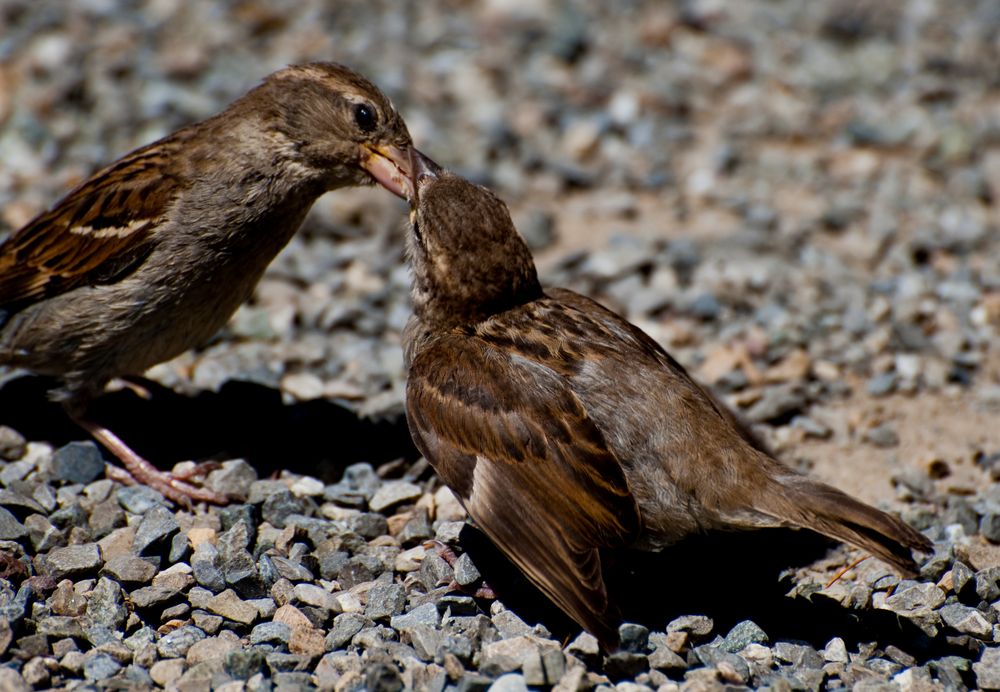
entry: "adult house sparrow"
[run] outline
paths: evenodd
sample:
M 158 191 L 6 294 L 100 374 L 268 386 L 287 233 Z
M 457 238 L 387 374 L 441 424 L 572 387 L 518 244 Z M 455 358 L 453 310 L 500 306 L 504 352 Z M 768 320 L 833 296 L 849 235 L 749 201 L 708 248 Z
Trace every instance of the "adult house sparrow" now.
M 402 119 L 376 85 L 342 65 L 314 62 L 281 69 L 219 114 L 132 152 L 91 177 L 0 245 L 0 363 L 58 377 L 62 383 L 52 396 L 62 401 L 69 415 L 122 461 L 131 476 L 181 503 L 196 500 L 224 503 L 226 498 L 154 468 L 108 429 L 86 417 L 88 404 L 114 377 L 138 374 L 209 339 L 250 295 L 268 264 L 293 236 L 315 200 L 327 190 L 377 181 L 395 194 L 403 194 L 402 180 L 408 177 L 410 136 Z
M 414 150 L 411 228 L 407 243 L 413 274 L 412 297 L 414 313 L 402 337 L 407 367 L 406 413 L 415 444 L 457 496 L 479 528 L 561 609 L 610 648 L 617 643 L 616 612 L 608 597 L 602 573 L 602 550 L 621 548 L 657 550 L 704 530 L 787 526 L 807 528 L 867 550 L 909 576 L 917 570 L 909 550 L 930 551 L 931 541 L 898 519 L 781 464 L 718 402 L 650 337 L 618 315 L 572 290 L 541 288 L 530 252 L 514 227 L 504 204 L 492 193 L 437 167 Z

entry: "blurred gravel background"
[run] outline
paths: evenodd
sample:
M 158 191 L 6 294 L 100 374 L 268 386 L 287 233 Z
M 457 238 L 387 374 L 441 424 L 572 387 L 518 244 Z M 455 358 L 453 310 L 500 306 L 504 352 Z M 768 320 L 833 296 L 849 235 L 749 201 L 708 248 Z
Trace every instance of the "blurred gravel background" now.
M 403 385 L 399 334 L 408 314 L 408 276 L 401 253 L 405 206 L 379 189 L 341 191 L 324 197 L 245 307 L 212 343 L 148 373 L 165 388 L 146 403 L 125 391 L 108 396 L 107 413 L 151 457 L 165 463 L 214 455 L 227 461 L 208 481 L 219 488 L 249 490 L 249 503 L 222 510 L 178 511 L 144 489 L 119 490 L 104 479 L 98 451 L 45 403 L 41 384 L 8 372 L 0 395 L 0 538 L 35 578 L 11 564 L 0 588 L 0 686 L 275 689 L 517 689 L 558 683 L 560 689 L 713 689 L 721 685 L 794 689 L 1000 689 L 1000 346 L 1000 4 L 993 0 L 680 1 L 603 3 L 514 0 L 391 2 L 111 0 L 0 0 L 0 237 L 16 229 L 104 163 L 215 111 L 287 63 L 321 59 L 349 63 L 384 88 L 407 121 L 416 145 L 443 164 L 499 191 L 538 257 L 543 282 L 577 289 L 626 314 L 756 423 L 787 460 L 865 499 L 899 510 L 939 544 L 920 581 L 900 581 L 870 559 L 831 587 L 824 584 L 857 556 L 843 548 L 794 573 L 797 599 L 827 599 L 863 629 L 807 634 L 774 617 L 751 587 L 756 562 L 687 552 L 652 589 L 682 594 L 710 572 L 740 574 L 718 583 L 725 613 L 688 612 L 684 597 L 622 633 L 629 650 L 603 660 L 586 635 L 566 644 L 556 625 L 534 626 L 532 609 L 512 611 L 447 590 L 450 579 L 476 586 L 477 567 L 464 555 L 453 569 L 421 544 L 433 536 L 454 545 L 463 514 L 409 446 L 401 416 Z M 875 624 L 889 612 L 904 616 L 896 633 Z M 763 537 L 761 552 L 789 551 L 788 543 Z

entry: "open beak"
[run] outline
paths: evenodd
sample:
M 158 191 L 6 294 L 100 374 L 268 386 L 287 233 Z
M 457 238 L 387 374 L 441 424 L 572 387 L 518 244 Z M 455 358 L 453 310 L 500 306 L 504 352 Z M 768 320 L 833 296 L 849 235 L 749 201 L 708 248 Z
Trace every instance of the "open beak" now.
M 391 145 L 379 146 L 364 144 L 361 165 L 378 183 L 391 192 L 404 199 L 411 199 L 413 192 L 411 166 L 411 147 L 404 149 Z

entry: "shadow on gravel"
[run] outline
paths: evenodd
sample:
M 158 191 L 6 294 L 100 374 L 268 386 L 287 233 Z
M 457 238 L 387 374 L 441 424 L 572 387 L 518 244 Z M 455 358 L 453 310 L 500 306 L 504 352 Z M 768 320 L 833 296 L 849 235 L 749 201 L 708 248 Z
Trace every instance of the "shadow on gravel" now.
M 813 532 L 782 529 L 745 532 L 706 534 L 680 543 L 659 553 L 631 552 L 607 560 L 606 580 L 612 599 L 618 603 L 625 621 L 641 623 L 653 630 L 662 630 L 674 617 L 696 614 L 712 617 L 715 627 L 705 644 L 717 634 L 723 635 L 742 620 L 752 620 L 768 634 L 772 644 L 777 641 L 805 642 L 821 651 L 833 637 L 842 637 L 849 651 L 858 651 L 859 645 L 876 641 L 880 650 L 892 644 L 922 662 L 950 655 L 970 656 L 968 648 L 941 635 L 931 638 L 910 621 L 885 609 L 852 610 L 821 594 L 789 597 L 794 581 L 780 574 L 786 569 L 810 564 L 824 555 L 835 543 Z M 461 536 L 462 544 L 502 600 L 527 622 L 543 622 L 560 641 L 575 637 L 580 629 L 543 596 L 479 531 L 467 525 Z
M 152 382 L 143 381 L 151 396 L 146 400 L 130 390 L 111 391 L 94 402 L 89 417 L 109 427 L 139 453 L 162 468 L 169 468 L 178 461 L 243 458 L 253 466 L 262 479 L 279 469 L 316 476 L 329 483 L 340 479 L 344 467 L 364 460 L 375 466 L 400 458 L 413 459 L 420 457 L 413 445 L 402 413 L 382 419 L 360 418 L 351 410 L 332 401 L 322 400 L 284 404 L 279 390 L 259 384 L 233 380 L 226 382 L 218 391 L 186 396 Z M 46 395 L 53 381 L 27 374 L 0 383 L 0 424 L 11 426 L 30 440 L 45 440 L 58 447 L 70 441 L 90 439 Z

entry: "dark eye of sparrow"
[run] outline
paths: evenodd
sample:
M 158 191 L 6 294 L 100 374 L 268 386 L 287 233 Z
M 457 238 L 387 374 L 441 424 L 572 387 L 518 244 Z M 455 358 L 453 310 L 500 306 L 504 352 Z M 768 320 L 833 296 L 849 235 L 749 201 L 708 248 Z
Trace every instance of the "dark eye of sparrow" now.
M 354 108 L 354 115 L 355 121 L 359 128 L 364 132 L 371 132 L 376 128 L 377 122 L 377 118 L 374 109 L 370 106 L 366 104 L 357 104 Z

